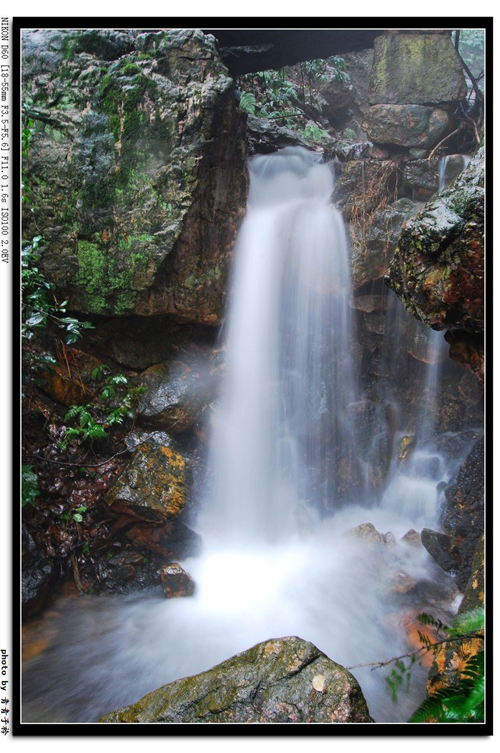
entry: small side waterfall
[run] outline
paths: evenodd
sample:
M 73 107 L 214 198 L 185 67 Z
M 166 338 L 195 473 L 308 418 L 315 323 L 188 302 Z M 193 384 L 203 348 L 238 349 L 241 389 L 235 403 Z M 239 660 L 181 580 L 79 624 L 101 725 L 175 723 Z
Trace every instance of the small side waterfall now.
M 397 378 L 414 391 L 414 375 L 401 364 L 403 313 L 394 310 L 393 333 L 382 353 L 385 387 L 375 384 L 372 397 L 362 396 L 351 350 L 353 324 L 350 306 L 350 262 L 342 219 L 329 203 L 333 182 L 331 170 L 303 148 L 289 148 L 277 154 L 252 159 L 248 213 L 237 242 L 226 341 L 226 375 L 215 415 L 206 502 L 197 523 L 205 545 L 201 556 L 182 563 L 197 583 L 194 597 L 166 601 L 151 595 L 82 600 L 60 605 L 60 638 L 45 652 L 26 664 L 24 676 L 24 721 L 95 721 L 104 713 L 133 702 L 167 682 L 202 671 L 266 639 L 294 634 L 310 641 L 337 662 L 353 668 L 376 722 L 405 722 L 425 693 L 425 669 L 415 668 L 410 696 L 402 693 L 394 704 L 386 691 L 385 676 L 359 664 L 387 660 L 409 650 L 404 623 L 416 610 L 425 611 L 425 586 L 413 597 L 400 589 L 402 573 L 406 583 L 432 584 L 445 589 L 450 603 L 456 594 L 425 550 L 403 538 L 408 529 L 435 525 L 437 513 L 437 485 L 444 473 L 435 466 L 432 421 L 427 398 L 434 399 L 441 365 L 439 333 L 429 333 L 428 355 L 415 364 L 427 373 L 413 427 L 425 426 L 406 465 L 399 465 L 398 442 L 405 437 L 407 413 L 389 384 Z M 366 467 L 375 443 L 387 467 L 384 486 L 369 486 Z M 378 529 L 376 544 L 351 530 L 369 522 Z M 377 423 L 384 415 L 392 429 L 379 437 Z M 358 424 L 370 413 L 373 423 Z
M 452 155 L 448 155 L 440 159 L 438 171 L 439 179 L 439 191 L 441 192 L 450 185 L 467 166 L 469 163 L 471 158 L 469 156 L 460 154 L 454 154 Z

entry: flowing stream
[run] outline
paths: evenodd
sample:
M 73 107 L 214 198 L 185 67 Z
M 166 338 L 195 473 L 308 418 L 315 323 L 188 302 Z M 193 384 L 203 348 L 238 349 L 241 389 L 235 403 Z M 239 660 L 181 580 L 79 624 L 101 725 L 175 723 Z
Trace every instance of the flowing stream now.
M 384 395 L 394 405 L 395 427 L 384 445 L 387 470 L 384 483 L 375 488 L 357 451 L 356 406 L 361 405 L 360 380 L 352 353 L 353 331 L 349 251 L 342 219 L 329 202 L 333 187 L 333 172 L 312 153 L 296 147 L 252 159 L 248 212 L 237 242 L 225 339 L 226 369 L 214 423 L 203 508 L 195 526 L 204 539 L 202 555 L 181 563 L 198 584 L 194 597 L 167 601 L 151 595 L 85 599 L 59 604 L 59 637 L 48 650 L 26 664 L 24 679 L 24 721 L 97 721 L 102 714 L 138 700 L 144 694 L 172 680 L 204 670 L 264 640 L 292 634 L 312 642 L 344 667 L 385 660 L 409 650 L 405 626 L 413 610 L 432 608 L 437 616 L 443 600 L 456 609 L 457 597 L 452 585 L 423 549 L 402 538 L 408 530 L 437 526 L 440 499 L 437 486 L 449 478 L 450 469 L 433 442 L 427 397 L 435 396 L 445 343 L 440 333 L 428 334 L 428 368 L 416 423 L 425 427 L 403 472 L 397 458 L 397 444 L 406 429 L 397 422 L 398 408 L 395 396 Z M 375 721 L 404 723 L 425 693 L 425 668 L 415 668 L 410 694 L 400 693 L 395 703 L 387 692 L 384 669 L 354 668 Z M 350 530 L 369 521 L 386 537 L 376 546 Z M 423 585 L 415 602 L 398 587 L 402 578 Z M 397 358 L 393 341 L 385 358 Z

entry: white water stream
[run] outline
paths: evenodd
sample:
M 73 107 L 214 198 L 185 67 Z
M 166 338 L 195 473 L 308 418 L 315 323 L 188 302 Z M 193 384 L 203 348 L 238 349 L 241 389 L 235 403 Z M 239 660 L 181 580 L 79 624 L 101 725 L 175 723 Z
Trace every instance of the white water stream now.
M 437 515 L 436 471 L 428 472 L 422 458 L 404 477 L 393 471 L 388 488 L 368 498 L 365 484 L 353 482 L 341 509 L 335 504 L 337 478 L 356 463 L 348 407 L 359 398 L 358 380 L 351 356 L 350 261 L 342 219 L 329 202 L 334 180 L 329 168 L 303 149 L 294 148 L 252 161 L 248 213 L 237 243 L 226 339 L 226 372 L 211 439 L 210 478 L 197 528 L 203 537 L 203 555 L 181 563 L 198 584 L 194 597 L 165 601 L 153 596 L 90 598 L 60 606 L 64 638 L 26 666 L 24 721 L 95 721 L 104 713 L 133 702 L 162 684 L 206 669 L 266 639 L 295 634 L 314 643 L 336 662 L 348 666 L 389 659 L 409 649 L 403 624 L 405 613 L 420 607 L 394 589 L 400 573 L 415 581 L 439 581 L 438 569 L 424 550 L 400 540 L 410 528 L 435 527 Z M 416 669 L 410 696 L 402 693 L 394 704 L 385 689 L 386 670 L 354 669 L 376 722 L 405 722 L 424 694 L 425 672 Z M 391 531 L 397 543 L 374 546 L 349 534 L 351 528 L 370 521 L 382 534 Z M 439 376 L 430 369 L 428 391 Z

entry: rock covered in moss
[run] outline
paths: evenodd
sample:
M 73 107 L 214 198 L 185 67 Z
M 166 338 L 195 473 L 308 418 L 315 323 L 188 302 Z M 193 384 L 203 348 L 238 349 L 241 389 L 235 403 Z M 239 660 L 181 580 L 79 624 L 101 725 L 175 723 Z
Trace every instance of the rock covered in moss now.
M 169 447 L 150 440 L 139 446 L 107 495 L 106 500 L 116 513 L 130 516 L 141 521 L 161 524 L 179 515 L 184 508 L 187 501 L 191 482 L 191 474 L 188 462 L 184 456 Z
M 483 303 L 484 293 L 484 154 L 481 149 L 453 186 L 439 195 L 414 217 L 406 222 L 400 237 L 398 246 L 392 261 L 387 282 L 400 298 L 405 306 L 413 315 L 435 329 L 446 329 L 473 334 L 483 333 L 484 321 Z
M 467 86 L 460 60 L 449 36 L 433 35 L 386 34 L 376 38 L 374 45 L 374 58 L 370 81 L 368 99 L 371 104 L 406 104 L 435 105 L 462 100 L 467 94 Z
M 221 314 L 229 258 L 246 197 L 245 151 L 242 122 L 234 99 L 234 85 L 218 55 L 213 37 L 196 30 L 123 31 L 99 30 L 26 30 L 23 35 L 23 71 L 25 96 L 31 100 L 29 107 L 34 133 L 26 168 L 36 217 L 26 213 L 25 236 L 42 233 L 47 242 L 41 258 L 44 271 L 73 311 L 98 314 L 168 314 L 184 320 L 216 324 Z
M 296 637 L 286 637 L 261 643 L 198 675 L 177 680 L 147 695 L 135 704 L 105 715 L 99 721 L 105 723 L 353 723 L 373 723 L 357 680 L 345 669 L 331 660 L 312 644 Z

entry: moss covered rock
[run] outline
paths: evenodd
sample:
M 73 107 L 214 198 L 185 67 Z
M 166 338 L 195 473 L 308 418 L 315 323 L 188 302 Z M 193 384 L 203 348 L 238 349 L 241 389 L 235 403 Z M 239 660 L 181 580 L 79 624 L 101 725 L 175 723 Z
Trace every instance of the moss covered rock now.
M 484 157 L 482 148 L 452 187 L 443 192 L 414 217 L 405 223 L 391 265 L 387 282 L 400 298 L 405 306 L 413 315 L 435 329 L 445 329 L 476 335 L 480 341 L 484 326 Z
M 427 105 L 447 103 L 463 99 L 467 93 L 467 87 L 460 60 L 449 36 L 433 35 L 386 34 L 377 38 L 374 44 L 374 57 L 368 99 L 371 104 L 414 104 Z
M 124 514 L 143 521 L 161 524 L 179 515 L 185 507 L 191 485 L 191 472 L 187 461 L 184 456 L 169 447 L 151 440 L 142 444 L 134 453 L 130 461 L 107 494 L 106 500 L 117 514 Z
M 109 30 L 26 31 L 23 36 L 24 95 L 34 132 L 26 167 L 35 213 L 25 216 L 25 237 L 42 233 L 47 242 L 41 259 L 46 274 L 74 311 L 97 314 L 170 314 L 182 320 L 216 324 L 221 316 L 228 261 L 246 198 L 245 148 L 241 121 L 234 96 L 234 85 L 218 55 L 213 37 L 196 30 L 127 31 Z
M 312 644 L 293 636 L 261 643 L 201 674 L 175 681 L 147 695 L 135 704 L 105 715 L 101 719 L 101 723 L 373 723 L 357 680 L 345 669 L 331 660 Z

